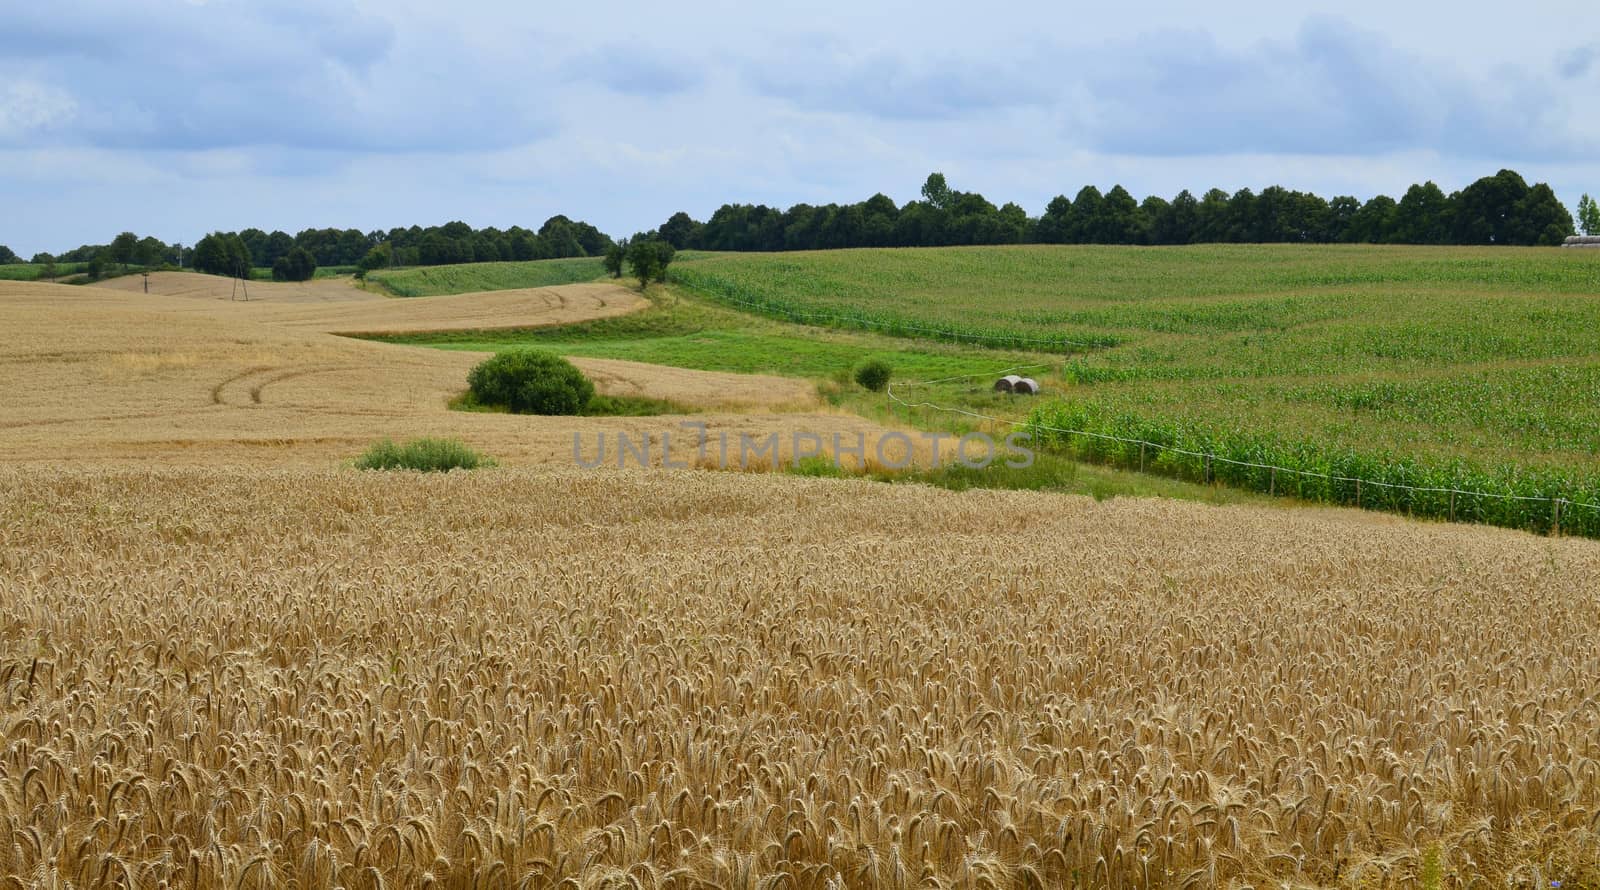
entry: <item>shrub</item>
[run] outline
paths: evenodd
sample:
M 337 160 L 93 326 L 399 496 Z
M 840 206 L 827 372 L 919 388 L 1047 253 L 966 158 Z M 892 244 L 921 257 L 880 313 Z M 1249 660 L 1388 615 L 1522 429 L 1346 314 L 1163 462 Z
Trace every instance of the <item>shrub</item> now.
M 869 360 L 861 365 L 855 370 L 854 378 L 857 383 L 864 388 L 874 392 L 881 392 L 886 388 L 892 373 L 892 366 L 881 360 Z
M 499 353 L 481 363 L 470 372 L 468 380 L 472 397 L 481 405 L 501 406 L 512 412 L 546 415 L 574 415 L 583 413 L 594 396 L 594 386 L 576 367 L 560 356 L 537 350 L 525 349 Z
M 399 444 L 387 439 L 373 445 L 357 460 L 356 465 L 359 469 L 374 470 L 408 469 L 430 472 L 440 472 L 456 469 L 476 469 L 483 466 L 494 466 L 493 462 L 458 440 L 422 438 Z

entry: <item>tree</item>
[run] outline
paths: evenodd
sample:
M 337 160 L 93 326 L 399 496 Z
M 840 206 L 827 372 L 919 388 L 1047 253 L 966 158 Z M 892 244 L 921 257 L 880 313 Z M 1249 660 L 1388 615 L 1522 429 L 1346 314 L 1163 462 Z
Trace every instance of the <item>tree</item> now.
M 282 253 L 274 255 L 269 255 L 269 237 L 267 233 L 257 228 L 249 228 L 242 230 L 239 234 L 251 256 L 253 266 L 262 267 L 271 267 Z
M 1067 236 L 1068 243 L 1086 244 L 1093 243 L 1100 226 L 1101 205 L 1104 199 L 1098 188 L 1092 185 L 1085 185 L 1077 194 L 1071 203 L 1072 209 Z
M 265 240 L 262 256 L 256 265 L 270 267 L 280 258 L 287 255 L 295 246 L 294 238 L 284 231 L 274 230 Z
M 1495 175 L 1479 179 L 1454 196 L 1455 214 L 1454 239 L 1459 244 L 1512 244 L 1512 225 L 1517 203 L 1527 196 L 1529 189 L 1524 179 L 1514 171 L 1503 169 Z
M 1143 244 L 1148 224 L 1142 215 L 1138 204 L 1129 192 L 1119 184 L 1114 186 L 1104 197 L 1100 205 L 1096 229 L 1099 242 L 1109 244 Z
M 1397 205 L 1392 198 L 1380 194 L 1367 201 L 1354 215 L 1346 231 L 1346 240 L 1355 243 L 1391 243 L 1394 231 L 1394 223 Z
M 369 249 L 358 264 L 358 269 L 363 274 L 374 270 L 391 266 L 394 259 L 394 250 L 391 242 L 385 241 Z
M 1203 194 L 1195 209 L 1196 219 L 1192 241 L 1199 243 L 1216 243 L 1228 240 L 1229 222 L 1229 197 L 1226 192 L 1218 188 L 1212 188 Z
M 621 241 L 615 242 L 606 250 L 603 262 L 605 268 L 614 279 L 622 276 L 628 245 L 627 238 Z
M 924 200 L 935 210 L 943 210 L 948 208 L 953 199 L 953 193 L 948 185 L 945 177 L 942 173 L 934 172 L 927 179 L 921 189 L 921 194 Z
M 21 262 L 20 257 L 9 248 L 0 244 L 0 264 L 13 264 Z
M 667 279 L 667 270 L 677 251 L 670 243 L 658 240 L 655 244 L 656 256 L 656 281 L 664 283 Z
M 116 236 L 109 248 L 109 259 L 125 269 L 128 264 L 134 261 L 139 241 L 138 236 L 134 233 L 125 231 Z
M 287 255 L 279 259 L 272 268 L 272 276 L 275 281 L 308 281 L 314 276 L 317 266 L 316 258 L 309 251 L 302 247 L 296 247 Z
M 48 280 L 52 281 L 58 276 L 58 267 L 55 259 L 50 253 L 41 253 L 33 256 L 32 263 L 42 266 L 39 277 Z
M 250 256 L 244 242 L 236 233 L 210 233 L 197 242 L 193 250 L 192 265 L 196 271 L 233 277 L 244 277 L 248 275 L 250 266 Z
M 1449 218 L 1451 210 L 1450 200 L 1434 182 L 1429 181 L 1423 184 L 1411 186 L 1397 205 L 1395 219 L 1395 240 L 1400 243 L 1417 244 L 1443 244 L 1449 242 L 1451 223 Z
M 1044 213 L 1035 225 L 1033 239 L 1039 243 L 1054 244 L 1067 243 L 1070 235 L 1073 207 L 1071 200 L 1063 195 L 1058 195 L 1049 202 Z
M 132 259 L 135 264 L 147 268 L 158 263 L 168 251 L 166 245 L 154 237 L 148 236 L 139 240 L 132 251 Z
M 1545 183 L 1538 183 L 1531 187 L 1525 196 L 1514 205 L 1508 228 L 1508 243 L 1522 245 L 1560 246 L 1568 236 L 1574 234 L 1573 217 L 1559 200 L 1552 189 Z
M 676 212 L 659 230 L 660 239 L 672 244 L 677 249 L 687 249 L 697 246 L 698 237 L 703 225 L 693 220 L 686 212 Z
M 1579 200 L 1577 218 L 1584 235 L 1595 236 L 1600 235 L 1600 205 L 1586 193 Z
M 668 265 L 671 261 L 675 252 L 671 245 L 659 240 L 648 240 L 644 238 L 634 238 L 627 250 L 626 257 L 634 276 L 640 281 L 641 289 L 645 288 L 651 280 L 664 281 Z

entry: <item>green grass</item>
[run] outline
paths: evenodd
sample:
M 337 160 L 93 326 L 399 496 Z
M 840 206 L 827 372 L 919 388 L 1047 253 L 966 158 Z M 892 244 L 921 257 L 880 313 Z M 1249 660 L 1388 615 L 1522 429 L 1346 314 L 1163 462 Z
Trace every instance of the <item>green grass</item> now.
M 897 379 L 917 379 L 986 372 L 998 361 L 1020 364 L 1041 360 L 1039 356 L 1025 353 L 1003 353 L 939 343 L 921 343 L 864 333 L 813 328 L 762 319 L 694 300 L 676 299 L 658 290 L 657 305 L 642 312 L 567 326 L 524 329 L 385 335 L 371 339 L 468 351 L 498 351 L 535 345 L 568 356 L 620 359 L 694 369 L 746 373 L 765 373 L 827 381 L 853 370 L 866 359 L 881 359 L 892 366 Z
M 1156 497 L 1189 500 L 1217 505 L 1238 504 L 1270 505 L 1284 502 L 1246 491 L 1122 471 L 1080 462 L 1062 455 L 1040 452 L 1029 468 L 1011 468 L 1001 460 L 981 469 L 950 462 L 936 468 L 910 467 L 898 470 L 878 468 L 864 470 L 840 466 L 826 457 L 809 458 L 789 467 L 786 471 L 800 476 L 830 478 L 863 478 L 890 484 L 922 484 L 956 491 L 977 490 L 1015 490 L 1084 495 L 1103 500 L 1119 497 Z
M 428 472 L 441 472 L 457 469 L 475 469 L 494 465 L 494 461 L 484 456 L 457 440 L 448 439 L 421 438 L 398 444 L 389 439 L 373 444 L 356 462 L 356 468 L 368 470 L 412 470 Z
M 577 258 L 523 262 L 503 262 L 408 268 L 399 270 L 379 270 L 368 273 L 367 280 L 396 296 L 415 297 L 562 285 L 592 281 L 605 275 L 602 258 Z
M 1115 345 L 1063 356 L 1032 372 L 1060 402 L 1040 408 L 1033 418 L 1043 424 L 1157 441 L 1241 460 L 1424 487 L 1447 487 L 1596 502 L 1600 488 L 1600 257 L 1582 250 L 1254 245 L 1207 245 L 1171 248 L 1081 247 L 960 248 L 698 256 L 679 263 L 673 277 L 692 293 L 774 316 L 839 315 L 838 325 L 883 328 L 920 324 L 973 334 L 974 341 L 1058 337 Z M 1483 499 L 1451 504 L 1448 497 L 1297 479 L 1293 493 L 1312 499 L 1545 530 L 1557 519 L 1550 502 Z M 1282 481 L 1256 471 L 1203 466 L 1176 455 L 1153 466 L 1158 471 L 1280 493 Z M 919 399 L 974 409 L 992 401 L 985 379 L 918 389 Z M 1071 436 L 1056 443 L 1082 458 L 1135 466 L 1125 448 Z M 1569 507 L 1562 531 L 1600 534 L 1600 515 Z M 1021 416 L 1002 404 L 996 413 Z
M 26 263 L 0 265 L 0 280 L 17 281 L 39 281 L 44 268 L 43 265 Z M 57 269 L 56 282 L 61 284 L 63 279 L 78 273 L 87 267 L 87 263 L 57 263 Z
M 1600 254 L 1558 249 L 1209 245 L 1177 248 L 1042 247 L 861 250 L 790 254 L 707 255 L 675 267 L 675 278 L 697 294 L 710 279 L 809 311 L 858 310 L 864 313 L 1034 337 L 1054 334 L 1114 338 L 1120 345 L 1058 359 L 1047 373 L 1054 390 L 1073 401 L 1162 420 L 1204 419 L 1226 428 L 1305 436 L 1344 446 L 1485 463 L 1588 466 L 1600 456 L 1600 335 Z M 952 386 L 939 395 L 959 400 L 965 393 Z
M 318 266 L 314 272 L 313 280 L 329 279 L 347 276 L 354 274 L 358 267 L 351 265 L 344 266 Z M 250 276 L 251 280 L 272 281 L 272 269 L 268 267 L 252 267 Z

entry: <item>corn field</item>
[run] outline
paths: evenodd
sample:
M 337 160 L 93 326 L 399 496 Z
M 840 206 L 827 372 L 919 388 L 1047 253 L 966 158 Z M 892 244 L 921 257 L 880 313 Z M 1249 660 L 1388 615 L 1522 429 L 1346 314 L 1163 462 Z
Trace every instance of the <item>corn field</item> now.
M 1024 428 L 1043 446 L 1085 460 L 1205 483 L 1219 483 L 1256 492 L 1458 522 L 1474 522 L 1544 533 L 1600 537 L 1600 473 L 1555 467 L 1535 468 L 1510 464 L 1488 468 L 1464 461 L 1430 460 L 1353 448 L 1330 447 L 1316 440 L 1221 428 L 1203 421 L 1155 421 L 1095 404 L 1060 401 L 1033 409 Z
M 693 256 L 672 267 L 674 280 L 696 294 L 751 312 L 807 323 L 879 331 L 890 335 L 1048 353 L 1047 392 L 1175 427 L 1199 416 L 1218 428 L 1259 438 L 1311 438 L 1321 451 L 1392 454 L 1394 462 L 1470 463 L 1482 466 L 1551 467 L 1590 474 L 1600 453 L 1600 338 L 1600 255 L 1572 250 L 1305 245 L 1199 245 L 1158 248 L 1037 246 L 856 250 Z M 997 355 L 992 368 L 1020 363 Z
M 307 470 L 0 470 L 0 887 L 1216 887 L 1597 887 L 1600 872 L 1600 545 L 1480 528 L 1430 526 L 1352 511 L 1210 508 L 1173 502 L 1081 499 L 701 472 L 594 472 L 500 469 L 429 476 Z

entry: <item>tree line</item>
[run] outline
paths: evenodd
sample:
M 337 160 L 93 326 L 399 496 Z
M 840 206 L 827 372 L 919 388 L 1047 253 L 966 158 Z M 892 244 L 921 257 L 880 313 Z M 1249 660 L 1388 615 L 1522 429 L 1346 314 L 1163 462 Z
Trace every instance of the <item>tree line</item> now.
M 1215 188 L 1197 197 L 1186 189 L 1170 200 L 1153 195 L 1139 202 L 1120 184 L 1105 193 L 1086 185 L 1072 199 L 1062 195 L 1051 200 L 1041 216 L 1031 217 L 1015 202 L 998 207 L 980 194 L 953 190 L 940 172 L 929 175 L 918 200 L 899 206 L 881 192 L 858 204 L 798 205 L 782 210 L 763 205 L 725 204 L 703 223 L 680 211 L 644 237 L 665 240 L 680 250 L 775 251 L 865 247 L 983 245 L 1023 243 L 1157 245 L 1200 243 L 1366 243 L 1492 245 L 1557 245 L 1574 232 L 1573 217 L 1545 182 L 1530 186 L 1516 171 L 1502 170 L 1448 195 L 1432 181 L 1410 187 L 1399 201 L 1381 194 L 1364 202 L 1350 196 L 1326 198 L 1273 185 L 1257 193 L 1247 188 L 1230 194 Z
M 292 237 L 281 231 L 268 232 L 254 228 L 235 233 L 213 233 L 196 245 L 194 269 L 233 275 L 241 256 L 252 266 L 274 268 L 274 277 L 282 277 L 279 271 L 290 270 L 289 280 L 299 280 L 298 271 L 319 266 L 355 267 L 363 271 L 392 266 L 434 266 L 476 262 L 523 261 L 604 255 L 613 240 L 590 224 L 558 215 L 547 220 L 536 232 L 517 225 L 505 230 L 492 227 L 477 230 L 460 220 L 426 228 L 417 226 L 364 233 L 357 229 L 307 229 Z M 218 242 L 216 250 L 201 250 L 209 238 Z
M 1138 201 L 1119 184 L 1105 193 L 1086 185 L 1072 198 L 1057 195 L 1036 218 L 1013 202 L 997 207 L 980 194 L 954 191 L 939 172 L 928 176 L 919 199 L 901 206 L 881 193 L 857 204 L 795 205 L 784 211 L 764 205 L 725 204 L 703 223 L 679 211 L 658 228 L 617 243 L 590 224 L 557 214 L 535 231 L 520 227 L 475 229 L 463 222 L 363 232 L 357 229 L 307 229 L 295 235 L 255 228 L 209 234 L 191 249 L 124 231 L 109 245 L 84 245 L 59 255 L 35 254 L 34 264 L 82 263 L 94 279 L 113 266 L 184 267 L 227 275 L 247 274 L 249 267 L 273 268 L 275 277 L 294 280 L 310 277 L 318 266 L 351 267 L 364 271 L 396 265 L 430 265 L 616 255 L 618 272 L 627 244 L 660 241 L 680 250 L 773 251 L 862 247 L 978 245 L 1025 243 L 1164 245 L 1217 242 L 1364 243 L 1489 245 L 1556 245 L 1575 232 L 1573 217 L 1546 183 L 1529 184 L 1514 170 L 1501 170 L 1448 195 L 1432 181 L 1410 187 L 1398 201 L 1382 194 L 1364 202 L 1352 196 L 1322 197 L 1273 185 L 1259 192 L 1211 190 L 1197 197 L 1185 189 L 1169 201 L 1156 195 Z M 1585 234 L 1600 235 L 1600 205 L 1585 193 L 1578 204 L 1578 226 Z M 0 245 L 0 265 L 24 262 L 12 250 Z M 652 270 L 651 256 L 638 254 L 643 269 Z
M 504 230 L 492 227 L 477 229 L 458 221 L 427 227 L 413 226 L 363 232 L 357 229 L 307 229 L 296 234 L 250 228 L 237 232 L 211 232 L 190 248 L 124 232 L 108 245 L 84 245 L 57 256 L 38 254 L 32 262 L 87 263 L 101 267 L 89 270 L 91 277 L 99 277 L 102 268 L 117 265 L 190 267 L 203 272 L 226 275 L 248 274 L 251 267 L 273 268 L 275 277 L 299 281 L 320 266 L 378 268 L 393 265 L 442 265 L 473 262 L 520 261 L 605 255 L 613 240 L 589 223 L 558 215 L 547 220 L 536 232 L 516 225 Z M 0 263 L 22 261 L 1 246 Z

